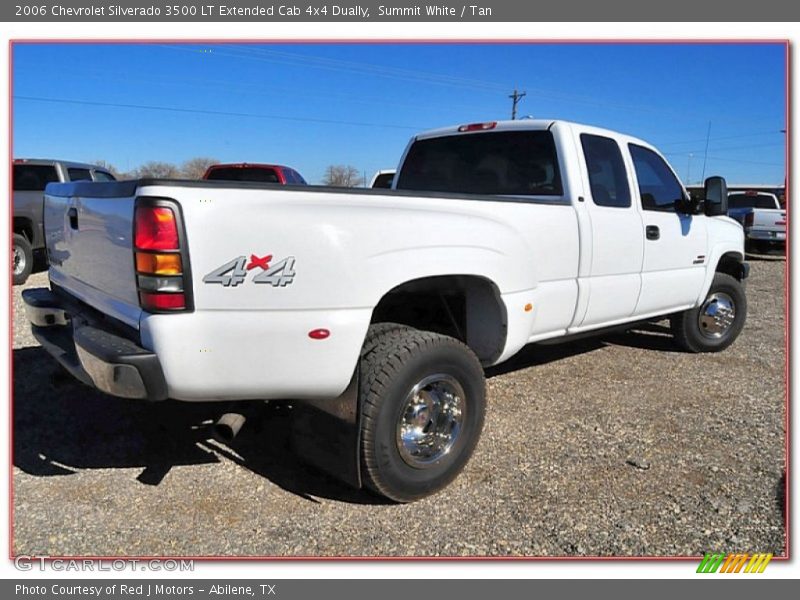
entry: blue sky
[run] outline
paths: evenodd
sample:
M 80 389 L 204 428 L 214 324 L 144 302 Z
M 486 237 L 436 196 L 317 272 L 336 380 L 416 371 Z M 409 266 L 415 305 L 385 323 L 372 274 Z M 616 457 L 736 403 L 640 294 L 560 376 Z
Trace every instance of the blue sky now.
M 211 156 L 223 161 L 271 162 L 292 165 L 312 183 L 319 182 L 328 164 L 351 164 L 370 177 L 375 170 L 395 167 L 410 137 L 416 132 L 439 126 L 509 118 L 513 87 L 528 92 L 519 107 L 519 116 L 568 119 L 627 132 L 650 141 L 664 151 L 684 181 L 699 182 L 706 156 L 705 174 L 723 174 L 729 182 L 780 183 L 784 182 L 785 52 L 783 44 L 619 44 L 218 44 L 16 44 L 13 51 L 14 157 L 51 157 L 85 161 L 105 159 L 125 171 L 151 159 L 178 163 L 196 156 Z M 709 147 L 704 151 L 710 121 Z

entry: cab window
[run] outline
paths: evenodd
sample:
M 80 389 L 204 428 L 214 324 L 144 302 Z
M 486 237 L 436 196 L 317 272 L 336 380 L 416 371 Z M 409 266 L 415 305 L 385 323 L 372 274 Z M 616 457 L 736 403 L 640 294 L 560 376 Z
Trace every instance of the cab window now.
M 104 171 L 98 170 L 94 170 L 94 176 L 95 174 L 94 180 L 100 182 L 111 182 L 116 181 L 115 177 L 109 173 Z
M 81 168 L 68 168 L 68 173 L 70 181 L 75 181 L 92 180 L 91 172 L 89 169 Z
M 563 191 L 553 134 L 549 131 L 498 131 L 476 134 L 461 134 L 416 140 L 411 146 L 397 179 L 397 189 L 436 192 L 517 196 L 563 196 Z
M 588 172 L 592 199 L 595 205 L 609 207 L 626 208 L 631 206 L 631 196 L 625 167 L 621 152 L 617 142 L 610 138 L 582 133 L 580 137 Z
M 48 183 L 60 181 L 55 167 L 50 165 L 13 164 L 13 191 L 43 191 Z
M 683 198 L 684 192 L 680 183 L 664 160 L 657 154 L 651 150 L 631 143 L 629 147 L 637 178 L 642 207 L 644 210 L 663 211 L 673 211 L 675 201 Z

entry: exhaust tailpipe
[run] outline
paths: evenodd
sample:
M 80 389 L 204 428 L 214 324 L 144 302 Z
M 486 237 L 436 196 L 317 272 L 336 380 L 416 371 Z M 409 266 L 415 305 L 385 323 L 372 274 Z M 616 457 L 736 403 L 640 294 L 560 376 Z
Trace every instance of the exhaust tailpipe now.
M 226 444 L 232 442 L 239 432 L 244 424 L 246 419 L 242 414 L 234 413 L 226 413 L 219 418 L 214 424 L 212 428 L 212 434 L 215 440 Z

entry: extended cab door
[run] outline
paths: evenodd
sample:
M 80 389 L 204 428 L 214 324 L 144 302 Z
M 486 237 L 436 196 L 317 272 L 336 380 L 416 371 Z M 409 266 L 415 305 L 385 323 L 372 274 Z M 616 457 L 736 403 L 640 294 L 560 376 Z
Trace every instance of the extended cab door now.
M 635 193 L 641 209 L 645 233 L 641 294 L 636 309 L 636 315 L 672 312 L 693 306 L 701 292 L 707 267 L 707 233 L 706 218 L 702 215 L 687 215 L 678 213 L 674 206 L 675 201 L 683 197 L 685 192 L 677 177 L 663 158 L 650 148 L 634 144 L 627 144 L 637 184 Z
M 590 132 L 579 133 L 576 141 L 583 157 L 584 201 L 590 224 L 589 235 L 582 239 L 582 254 L 591 252 L 589 276 L 579 278 L 581 300 L 578 305 L 572 329 L 577 330 L 626 320 L 634 313 L 640 292 L 643 257 L 644 235 L 640 213 L 634 205 L 631 185 L 621 147 L 615 139 Z

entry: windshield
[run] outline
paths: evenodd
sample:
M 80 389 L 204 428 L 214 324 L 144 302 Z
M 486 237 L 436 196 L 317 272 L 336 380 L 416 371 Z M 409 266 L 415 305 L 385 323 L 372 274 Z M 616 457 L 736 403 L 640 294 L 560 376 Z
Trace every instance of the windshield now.
M 514 195 L 561 196 L 563 193 L 553 136 L 549 131 L 507 131 L 499 132 L 457 135 L 419 140 L 413 143 L 400 172 L 397 184 L 398 189 L 498 195 Z

